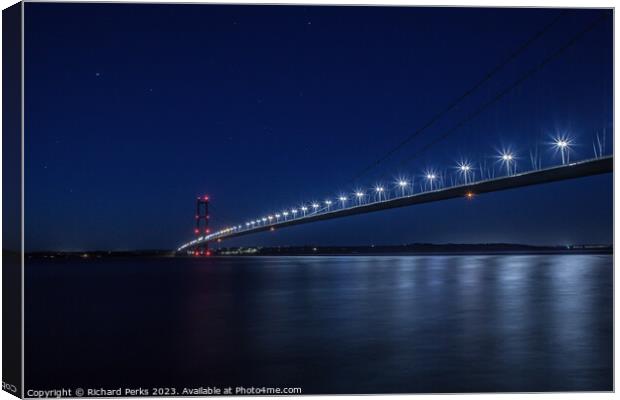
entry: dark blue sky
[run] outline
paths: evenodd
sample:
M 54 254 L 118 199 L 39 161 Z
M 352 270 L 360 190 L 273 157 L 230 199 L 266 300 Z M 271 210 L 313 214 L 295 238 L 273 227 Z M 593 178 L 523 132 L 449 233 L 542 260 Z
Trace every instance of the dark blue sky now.
M 612 149 L 612 18 L 607 18 L 558 57 L 484 113 L 417 158 L 401 163 L 563 44 L 601 14 L 612 11 L 571 9 L 541 38 L 475 94 L 378 168 L 355 183 L 353 177 L 416 129 L 559 14 L 559 10 L 529 9 L 164 5 L 26 3 L 25 13 L 26 72 L 26 250 L 173 248 L 192 237 L 196 194 L 211 194 L 213 227 L 238 223 L 311 200 L 319 200 L 401 174 L 418 176 L 427 168 L 451 168 L 460 157 L 492 160 L 496 149 L 508 145 L 518 154 L 521 168 L 529 167 L 529 150 L 539 142 L 544 163 L 558 162 L 547 144 L 550 135 L 565 132 L 576 138 L 573 159 L 590 158 L 595 134 L 607 130 L 607 152 Z M 233 245 L 406 243 L 413 242 L 514 242 L 538 244 L 612 243 L 612 176 L 608 175 L 478 196 L 474 201 L 455 200 L 314 224 L 229 241 Z

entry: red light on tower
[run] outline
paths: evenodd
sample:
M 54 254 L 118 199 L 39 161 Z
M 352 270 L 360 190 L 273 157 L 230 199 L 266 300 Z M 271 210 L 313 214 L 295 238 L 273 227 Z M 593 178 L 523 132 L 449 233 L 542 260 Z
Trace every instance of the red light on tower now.
M 199 229 L 195 229 L 194 232 L 195 234 L 199 234 Z

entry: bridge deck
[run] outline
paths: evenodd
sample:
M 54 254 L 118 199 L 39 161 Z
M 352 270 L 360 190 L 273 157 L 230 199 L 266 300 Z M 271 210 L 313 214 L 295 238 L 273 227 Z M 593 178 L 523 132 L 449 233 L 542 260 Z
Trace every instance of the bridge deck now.
M 285 221 L 276 222 L 262 226 L 233 232 L 209 239 L 208 242 L 251 234 L 296 225 L 383 210 L 455 198 L 463 197 L 470 193 L 474 195 L 520 187 L 595 175 L 613 172 L 613 156 L 599 158 L 518 174 L 480 181 L 474 183 L 444 188 L 392 199 L 314 214 Z M 196 244 L 205 242 L 201 241 Z

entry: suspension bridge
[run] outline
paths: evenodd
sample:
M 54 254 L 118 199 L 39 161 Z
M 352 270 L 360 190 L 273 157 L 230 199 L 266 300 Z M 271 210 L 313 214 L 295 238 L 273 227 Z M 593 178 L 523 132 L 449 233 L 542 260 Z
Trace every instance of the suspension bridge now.
M 209 227 L 209 196 L 198 197 L 196 205 L 196 215 L 195 238 L 177 248 L 177 254 L 210 255 L 207 245 L 211 242 L 298 225 L 432 202 L 461 197 L 468 199 L 486 193 L 613 172 L 613 156 L 605 153 L 605 137 L 595 136 L 593 158 L 571 161 L 571 147 L 575 144 L 573 137 L 564 134 L 554 137 L 550 144 L 555 149 L 557 158 L 543 167 L 537 151 L 530 151 L 531 167 L 526 170 L 517 166 L 518 156 L 509 150 L 501 150 L 490 167 L 485 163 L 463 161 L 442 172 L 427 169 L 417 180 L 402 178 L 388 185 L 380 184 L 325 198 L 321 201 L 306 202 L 283 210 L 265 213 L 235 224 L 231 224 L 212 232 Z M 441 142 L 504 98 L 509 93 L 560 56 L 608 17 L 608 13 L 601 13 L 588 24 L 569 38 L 560 46 L 476 108 L 454 125 L 421 148 L 407 162 Z M 476 82 L 383 156 L 363 170 L 357 179 L 393 155 L 433 125 L 480 88 L 506 66 L 511 63 L 549 31 L 565 16 L 567 12 L 561 12 L 545 26 L 512 51 L 508 56 L 490 69 Z
M 568 161 L 565 152 L 569 146 L 568 142 L 558 141 L 557 145 L 562 153 L 562 164 L 518 172 L 514 156 L 510 153 L 503 153 L 497 158 L 504 172 L 503 176 L 495 176 L 496 170 L 485 171 L 481 168 L 476 172 L 470 163 L 458 163 L 451 180 L 446 175 L 427 170 L 417 188 L 412 180 L 400 179 L 388 186 L 380 184 L 365 190 L 358 189 L 349 194 L 342 194 L 328 198 L 320 202 L 309 202 L 277 212 L 267 213 L 239 224 L 231 225 L 213 232 L 206 228 L 201 236 L 200 221 L 203 220 L 208 227 L 208 197 L 199 197 L 197 204 L 197 227 L 195 231 L 197 237 L 177 248 L 177 253 L 193 255 L 210 255 L 208 243 L 298 225 L 404 207 L 456 198 L 470 199 L 481 194 L 602 174 L 613 172 L 613 155 L 598 155 L 594 158 L 573 162 Z

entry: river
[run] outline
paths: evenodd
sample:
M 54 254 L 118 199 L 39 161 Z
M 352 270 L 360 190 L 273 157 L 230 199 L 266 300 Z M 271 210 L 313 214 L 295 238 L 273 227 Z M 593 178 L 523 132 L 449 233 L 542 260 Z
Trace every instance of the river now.
M 67 388 L 171 387 L 177 389 L 202 387 L 300 387 L 303 394 L 344 393 L 447 393 L 458 392 L 612 390 L 613 304 L 613 263 L 611 255 L 449 255 L 441 256 L 373 256 L 247 257 L 26 260 L 26 389 Z

